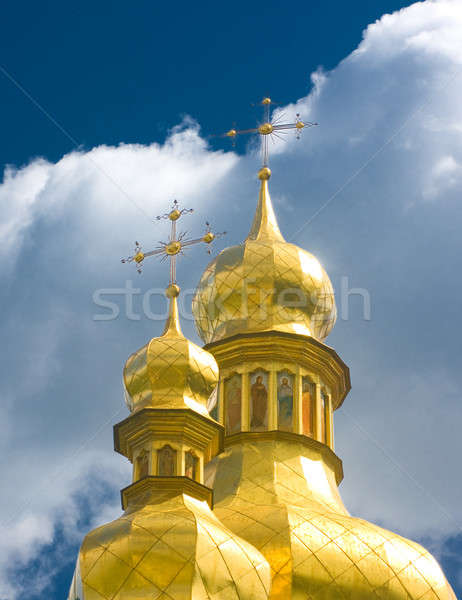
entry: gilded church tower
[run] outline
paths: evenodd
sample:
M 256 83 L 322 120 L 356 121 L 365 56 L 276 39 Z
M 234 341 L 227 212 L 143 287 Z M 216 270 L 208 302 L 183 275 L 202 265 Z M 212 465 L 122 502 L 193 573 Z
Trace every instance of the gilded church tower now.
M 260 187 L 256 215 L 245 243 L 223 250 L 205 269 L 192 304 L 196 325 L 205 345 L 202 349 L 184 337 L 179 326 L 174 257 L 167 294 L 171 309 L 164 332 L 129 357 L 123 374 L 130 416 L 115 426 L 115 448 L 133 463 L 133 483 L 122 491 L 122 517 L 87 534 L 80 551 L 68 600 L 442 600 L 455 600 L 455 595 L 434 558 L 422 546 L 364 520 L 349 515 L 337 490 L 343 476 L 342 463 L 334 450 L 334 411 L 340 407 L 350 389 L 349 370 L 335 351 L 324 343 L 336 320 L 335 300 L 330 279 L 315 256 L 283 239 L 270 200 L 267 137 L 280 128 L 300 130 L 306 125 L 298 119 L 293 124 L 279 124 L 269 118 L 270 99 L 263 99 L 267 119 L 254 131 L 262 138 L 263 166 L 258 173 Z M 175 222 L 182 214 L 176 206 L 167 216 L 172 222 L 172 234 L 167 244 L 145 255 L 138 246 L 131 260 L 139 266 L 151 254 L 177 255 L 189 243 L 213 241 L 211 232 L 196 240 L 185 241 L 176 237 Z M 227 135 L 233 137 L 240 133 L 232 129 Z

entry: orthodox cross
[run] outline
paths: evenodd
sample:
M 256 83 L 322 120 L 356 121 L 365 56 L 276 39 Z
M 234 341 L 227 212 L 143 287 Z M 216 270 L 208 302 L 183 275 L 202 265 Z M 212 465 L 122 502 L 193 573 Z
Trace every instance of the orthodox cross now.
M 177 233 L 177 221 L 185 214 L 193 212 L 193 209 L 180 209 L 177 200 L 174 200 L 171 210 L 163 215 L 157 216 L 155 220 L 169 219 L 171 222 L 171 231 L 168 241 L 159 241 L 159 245 L 154 249 L 148 252 L 143 252 L 140 244 L 135 242 L 134 254 L 127 258 L 121 259 L 121 263 L 134 262 L 139 273 L 141 273 L 143 262 L 147 257 L 154 256 L 159 256 L 162 261 L 170 258 L 170 284 L 176 284 L 176 259 L 179 254 L 184 254 L 184 249 L 190 246 L 203 242 L 208 245 L 226 232 L 216 234 L 211 231 L 210 224 L 206 221 L 206 230 L 203 236 L 195 239 L 187 237 L 187 232 Z
M 252 134 L 257 133 L 261 138 L 262 167 L 268 167 L 269 153 L 269 139 L 274 140 L 273 136 L 282 139 L 279 134 L 285 134 L 289 130 L 295 130 L 297 139 L 299 139 L 301 131 L 305 128 L 317 125 L 317 123 L 309 122 L 303 122 L 300 118 L 300 114 L 297 112 L 295 121 L 291 123 L 280 123 L 285 115 L 281 115 L 276 118 L 270 114 L 270 106 L 276 104 L 268 97 L 266 97 L 258 104 L 264 107 L 264 116 L 263 121 L 258 127 L 249 129 L 241 130 L 231 129 L 220 137 L 228 137 L 235 141 L 236 136 L 243 134 Z

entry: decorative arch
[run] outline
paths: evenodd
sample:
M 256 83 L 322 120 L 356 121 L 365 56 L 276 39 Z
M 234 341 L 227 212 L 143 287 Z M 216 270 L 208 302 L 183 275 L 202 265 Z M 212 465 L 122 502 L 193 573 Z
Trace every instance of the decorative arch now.
M 136 459 L 136 478 L 141 479 L 149 475 L 149 462 L 150 454 L 147 450 L 143 449 L 140 453 Z
M 195 454 L 193 450 L 185 451 L 185 476 L 190 478 L 196 481 L 198 480 L 199 472 L 199 457 Z
M 162 476 L 172 476 L 176 475 L 177 451 L 168 444 L 157 450 L 157 475 Z
M 223 382 L 224 388 L 224 421 L 226 434 L 229 435 L 240 432 L 242 428 L 242 375 L 236 372 L 227 377 Z
M 286 368 L 277 372 L 277 426 L 279 430 L 292 432 L 294 429 L 294 409 L 295 387 L 295 374 Z

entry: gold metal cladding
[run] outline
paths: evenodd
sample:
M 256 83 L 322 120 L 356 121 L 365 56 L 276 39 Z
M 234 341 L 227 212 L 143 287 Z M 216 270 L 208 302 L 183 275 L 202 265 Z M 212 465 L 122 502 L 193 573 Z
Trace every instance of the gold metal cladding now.
M 215 236 L 212 232 L 208 232 L 203 236 L 202 241 L 203 241 L 208 244 L 212 242 L 215 238 Z
M 271 175 L 271 170 L 268 168 L 270 167 L 263 167 L 259 170 L 258 174 L 258 178 L 261 180 L 269 180 L 269 179 Z
M 344 506 L 338 492 L 334 474 L 316 449 L 289 439 L 257 440 L 243 435 L 239 442 L 228 446 L 225 453 L 221 454 L 208 465 L 207 484 L 214 489 L 214 512 L 227 527 L 261 551 L 271 566 L 272 576 L 270 600 L 290 599 L 335 600 L 346 598 L 358 600 L 382 599 L 387 600 L 456 600 L 437 562 L 422 546 L 364 520 L 350 516 Z
M 166 289 L 165 293 L 168 298 L 175 298 L 179 296 L 180 292 L 180 287 L 176 284 L 171 283 Z
M 164 498 L 169 497 L 174 497 L 184 493 L 200 501 L 205 501 L 212 509 L 213 505 L 213 490 L 188 477 L 182 476 L 176 476 L 172 477 L 164 476 L 147 476 L 121 490 L 121 503 L 124 511 L 134 505 L 142 506 L 151 503 L 157 503 L 160 496 Z
M 148 407 L 155 408 L 189 408 L 204 415 L 208 414 L 206 409 L 207 401 L 218 382 L 218 367 L 212 355 L 184 337 L 180 328 L 177 303 L 179 287 L 175 284 L 170 284 L 166 291 L 170 302 L 169 315 L 162 336 L 152 339 L 144 346 L 128 358 L 124 370 L 124 381 L 128 406 L 132 412 Z
M 181 211 L 178 209 L 173 209 L 168 215 L 168 217 L 171 221 L 175 221 L 179 219 L 181 215 Z
M 180 242 L 178 241 L 173 241 L 165 246 L 165 250 L 166 254 L 170 256 L 178 254 L 181 251 L 182 247 Z
M 334 410 L 340 407 L 351 388 L 350 372 L 348 367 L 342 360 L 334 349 L 314 339 L 299 335 L 281 332 L 260 332 L 252 334 L 239 334 L 203 347 L 213 354 L 221 370 L 231 370 L 239 365 L 250 363 L 265 363 L 272 361 L 304 367 L 309 371 L 316 373 L 327 387 L 331 390 L 332 398 L 332 405 Z
M 270 123 L 268 122 L 263 124 L 258 127 L 258 132 L 263 135 L 268 135 L 274 132 L 273 125 Z
M 206 501 L 200 501 L 184 492 L 173 496 L 171 490 L 165 490 L 164 494 L 158 493 L 157 503 L 130 507 L 119 519 L 96 529 L 86 536 L 82 544 L 69 600 L 140 600 L 144 599 L 171 600 L 205 600 L 211 598 L 223 600 L 267 600 L 270 586 L 270 570 L 267 562 L 259 552 L 248 543 L 231 533 L 214 515 Z
M 340 458 L 325 444 L 312 438 L 299 434 L 276 430 L 271 431 L 257 432 L 246 431 L 226 436 L 224 443 L 225 448 L 246 443 L 254 443 L 268 441 L 276 441 L 300 444 L 311 450 L 317 452 L 322 460 L 334 473 L 337 486 L 341 483 L 344 477 L 343 464 Z
M 133 450 L 135 446 L 141 446 L 153 439 L 167 439 L 173 442 L 182 442 L 202 451 L 206 462 L 214 456 L 223 451 L 223 427 L 211 418 L 203 416 L 191 410 L 172 409 L 144 409 L 128 417 L 114 426 L 114 450 L 133 462 Z
M 193 301 L 193 312 L 198 332 L 206 344 L 241 333 L 268 331 L 278 331 L 309 336 L 322 340 L 329 334 L 335 323 L 337 313 L 332 285 L 327 274 L 317 259 L 311 254 L 298 246 L 286 242 L 281 233 L 274 213 L 268 188 L 269 169 L 261 169 L 260 174 L 260 190 L 257 208 L 251 229 L 244 244 L 225 249 L 208 265 L 199 283 Z

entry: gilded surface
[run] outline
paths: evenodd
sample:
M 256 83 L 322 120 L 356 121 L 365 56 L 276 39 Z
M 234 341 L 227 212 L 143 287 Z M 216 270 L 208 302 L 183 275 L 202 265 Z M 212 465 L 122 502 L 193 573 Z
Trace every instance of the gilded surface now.
M 163 335 L 154 339 L 130 356 L 126 363 L 124 371 L 124 380 L 127 402 L 131 411 L 136 411 L 146 407 L 161 408 L 190 408 L 203 414 L 207 414 L 206 408 L 207 400 L 218 382 L 218 367 L 213 356 L 184 337 L 179 326 L 176 296 L 170 299 L 171 305 L 169 318 Z
M 253 225 L 247 239 L 243 245 L 227 248 L 208 265 L 200 281 L 193 303 L 193 312 L 199 334 L 207 344 L 236 334 L 271 330 L 294 333 L 324 339 L 332 329 L 336 319 L 336 309 L 333 289 L 328 276 L 318 260 L 308 252 L 292 244 L 285 242 L 279 230 L 269 196 L 267 180 L 262 180 L 258 206 Z
M 262 552 L 270 564 L 272 575 L 271 599 L 330 599 L 367 600 L 372 598 L 392 600 L 455 600 L 455 596 L 447 582 L 438 564 L 423 547 L 389 531 L 348 514 L 338 493 L 334 474 L 316 452 L 293 442 L 279 441 L 254 441 L 232 446 L 209 465 L 209 478 L 214 481 L 215 505 L 214 512 L 228 528 L 248 541 Z
M 265 559 L 257 550 L 224 527 L 213 514 L 206 502 L 201 502 L 185 494 L 172 497 L 159 494 L 156 503 L 136 507 L 118 519 L 93 531 L 84 539 L 80 552 L 76 571 L 68 600 L 173 600 L 207 600 L 211 599 L 250 600 L 263 600 L 267 598 L 270 582 L 269 568 Z
M 225 250 L 207 267 L 194 300 L 194 311 L 199 331 L 218 360 L 222 379 L 237 372 L 248 393 L 250 370 L 265 368 L 269 375 L 267 412 L 268 431 L 248 433 L 249 415 L 245 402 L 241 402 L 242 431 L 227 437 L 222 445 L 223 427 L 209 417 L 205 405 L 218 380 L 218 367 L 212 355 L 185 339 L 179 327 L 176 299 L 180 289 L 173 283 L 169 286 L 170 314 L 163 336 L 152 340 L 128 359 L 123 376 L 132 415 L 115 427 L 115 448 L 135 462 L 162 451 L 164 442 L 174 447 L 180 468 L 171 472 L 136 469 L 133 483 L 122 491 L 125 512 L 120 518 L 89 533 L 82 544 L 68 600 L 456 600 L 437 562 L 420 545 L 347 513 L 337 489 L 342 473 L 341 462 L 328 446 L 333 447 L 332 435 L 321 436 L 323 412 L 319 408 L 324 388 L 332 390 L 328 395 L 329 421 L 350 388 L 348 369 L 334 351 L 318 341 L 327 336 L 335 321 L 336 311 L 331 282 L 314 256 L 284 241 L 277 225 L 266 185 L 272 172 L 265 166 L 260 171 L 261 191 L 254 223 L 244 245 Z M 314 439 L 302 435 L 301 403 L 293 404 L 298 421 L 292 432 L 277 431 L 275 382 L 281 367 L 293 373 L 299 401 L 303 377 L 310 373 L 315 386 Z M 197 458 L 198 478 L 186 474 L 184 455 L 192 452 Z M 208 465 L 204 474 L 204 462 L 218 454 Z

